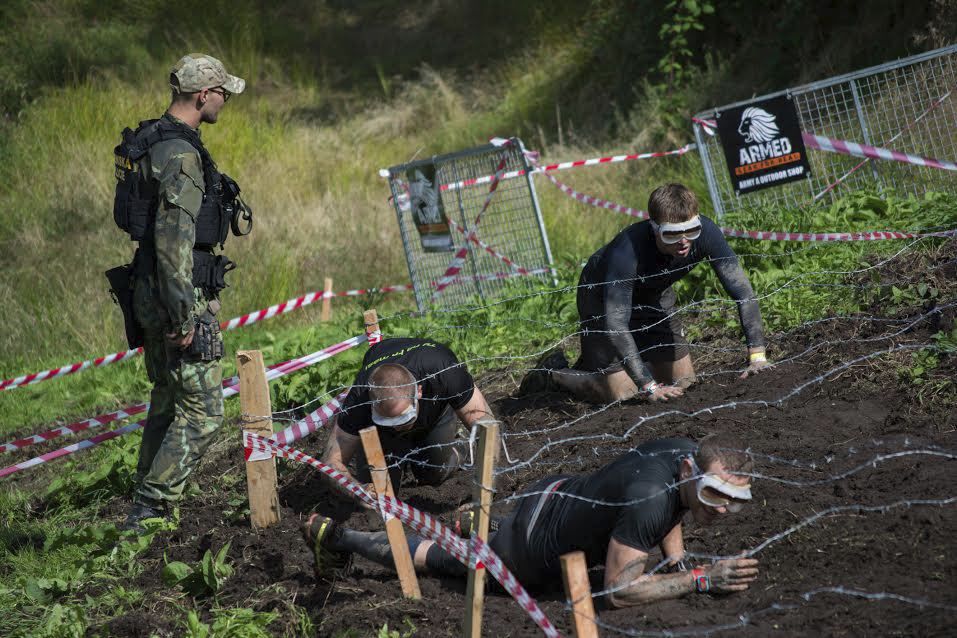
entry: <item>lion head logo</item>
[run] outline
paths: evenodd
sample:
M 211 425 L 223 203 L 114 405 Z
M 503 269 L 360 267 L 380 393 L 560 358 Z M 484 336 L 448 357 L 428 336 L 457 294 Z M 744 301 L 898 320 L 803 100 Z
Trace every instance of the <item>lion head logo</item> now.
M 738 131 L 744 138 L 745 142 L 750 143 L 762 143 L 770 141 L 779 135 L 779 130 L 775 120 L 775 116 L 760 108 L 754 107 L 748 107 L 743 111 Z

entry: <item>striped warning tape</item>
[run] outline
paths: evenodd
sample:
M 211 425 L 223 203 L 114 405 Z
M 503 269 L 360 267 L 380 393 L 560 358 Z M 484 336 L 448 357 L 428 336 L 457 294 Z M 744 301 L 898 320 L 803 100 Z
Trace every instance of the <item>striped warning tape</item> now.
M 97 445 L 101 443 L 144 427 L 146 423 L 146 418 L 137 422 L 109 432 L 103 433 L 57 450 L 9 466 L 0 470 L 0 479 L 15 473 Z M 271 367 L 265 375 L 268 382 L 327 359 L 366 341 L 366 335 L 360 335 L 348 339 L 318 351 Z M 224 399 L 239 394 L 238 378 L 234 377 L 226 382 L 232 384 L 222 390 Z
M 111 412 L 79 421 L 20 439 L 8 442 L 0 445 L 0 453 L 11 452 L 36 444 L 45 442 L 63 435 L 73 434 L 92 429 L 145 412 L 149 407 L 149 403 L 145 402 L 130 406 Z M 307 355 L 306 357 L 268 366 L 266 370 L 271 370 L 285 366 L 299 360 L 314 355 Z M 239 377 L 234 376 L 222 381 L 223 388 L 227 388 L 238 383 Z
M 531 173 L 536 174 L 582 167 L 617 163 L 621 162 L 682 155 L 696 148 L 694 142 L 677 149 L 661 152 L 628 154 L 570 161 L 534 167 Z M 441 185 L 440 190 L 444 191 L 461 189 L 467 187 L 489 183 L 494 179 L 494 174 Z M 503 173 L 500 179 L 505 180 L 523 176 L 527 172 L 523 169 Z
M 468 246 L 464 246 L 455 253 L 446 271 L 436 283 L 432 296 L 433 301 L 447 287 L 455 280 L 458 274 L 462 270 L 468 251 Z M 504 151 L 498 165 L 484 202 L 472 225 L 472 229 L 466 237 L 468 239 L 475 234 L 482 217 L 488 208 L 497 189 L 506 165 L 508 156 Z M 507 147 L 508 140 L 502 145 Z
M 308 415 L 282 431 L 274 434 L 269 438 L 280 444 L 287 445 L 305 437 L 327 424 L 331 418 L 341 410 L 342 404 L 350 391 L 346 390 L 330 401 Z
M 462 563 L 473 568 L 469 561 L 469 545 L 473 553 L 549 638 L 558 638 L 559 634 L 542 610 L 490 547 L 475 535 L 471 540 L 470 545 L 430 515 L 420 511 L 395 498 L 384 495 L 377 500 L 359 485 L 337 470 L 302 452 L 249 432 L 244 432 L 243 439 L 244 447 L 253 452 L 269 452 L 313 467 L 331 478 L 362 501 L 374 506 L 385 517 L 394 516 L 422 537 L 432 540 Z
M 720 227 L 725 236 L 748 239 L 778 241 L 823 242 L 872 241 L 923 238 L 928 237 L 950 237 L 957 236 L 957 229 L 919 233 L 895 231 L 876 231 L 823 233 L 743 230 Z M 648 212 L 617 204 L 594 196 L 581 193 L 561 182 L 551 175 L 547 175 L 548 179 L 566 195 L 585 204 L 618 212 L 641 219 L 648 219 Z
M 864 158 L 888 160 L 951 171 L 957 171 L 957 162 L 936 159 L 850 141 L 825 136 L 802 132 L 803 141 L 807 146 L 818 150 L 843 154 Z M 693 122 L 699 124 L 708 135 L 715 135 L 717 125 L 715 121 L 692 118 Z M 949 91 L 944 97 L 938 99 L 932 107 L 950 95 Z
M 403 284 L 376 288 L 358 289 L 336 292 L 314 291 L 272 306 L 225 321 L 220 324 L 222 330 L 231 330 L 288 313 L 326 298 L 358 296 L 372 294 L 413 291 L 413 285 Z M 100 367 L 126 360 L 143 353 L 142 347 L 56 368 L 0 381 L 0 390 L 8 390 L 35 384 L 47 380 L 61 377 L 88 369 Z
M 881 147 L 872 146 L 855 142 L 806 133 L 801 133 L 805 143 L 809 147 L 819 150 L 866 158 L 887 160 L 950 171 L 957 171 L 957 162 L 941 160 L 902 152 Z

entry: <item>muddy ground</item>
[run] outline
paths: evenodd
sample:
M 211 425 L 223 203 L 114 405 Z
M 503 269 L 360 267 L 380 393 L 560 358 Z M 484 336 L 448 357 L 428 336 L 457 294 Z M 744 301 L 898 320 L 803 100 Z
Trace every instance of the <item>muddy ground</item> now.
M 686 547 L 691 551 L 726 555 L 765 544 L 759 553 L 761 577 L 748 592 L 725 597 L 701 595 L 624 610 L 599 610 L 604 633 L 677 631 L 824 636 L 864 635 L 951 636 L 957 616 L 957 554 L 953 537 L 957 529 L 957 507 L 906 503 L 918 499 L 942 500 L 955 497 L 955 357 L 947 358 L 919 384 L 909 380 L 913 351 L 897 347 L 927 343 L 935 330 L 953 325 L 952 307 L 902 330 L 929 309 L 924 307 L 874 320 L 844 317 L 812 324 L 772 339 L 774 359 L 785 362 L 758 377 L 738 380 L 740 348 L 726 337 L 704 337 L 693 349 L 701 379 L 686 396 L 665 406 L 632 403 L 601 409 L 552 392 L 521 398 L 514 397 L 521 370 L 500 370 L 479 380 L 501 419 L 510 457 L 524 461 L 517 470 L 501 465 L 497 483 L 500 499 L 551 473 L 592 471 L 642 441 L 665 436 L 701 437 L 716 430 L 741 434 L 760 456 L 757 471 L 769 478 L 756 482 L 754 505 L 707 528 L 686 524 Z M 336 498 L 315 471 L 283 461 L 280 470 L 282 522 L 271 530 L 254 534 L 243 517 L 223 517 L 233 495 L 216 491 L 185 502 L 181 527 L 154 545 L 145 558 L 149 566 L 135 586 L 157 594 L 150 609 L 114 619 L 100 631 L 130 636 L 182 632 L 182 613 L 159 577 L 163 559 L 197 561 L 206 550 L 231 542 L 230 555 L 237 568 L 215 604 L 277 611 L 282 615 L 270 630 L 295 632 L 296 611 L 309 614 L 320 635 L 372 636 L 385 623 L 400 631 L 414 624 L 416 636 L 459 636 L 465 603 L 464 582 L 422 576 L 422 601 L 403 600 L 394 574 L 360 558 L 349 575 L 332 582 L 316 579 L 298 527 L 303 515 L 317 509 L 359 529 L 382 529 L 375 515 Z M 439 489 L 404 483 L 400 494 L 409 504 L 446 518 L 471 496 L 471 474 L 461 472 Z M 486 600 L 486 636 L 533 636 L 541 634 L 521 608 L 505 594 L 491 591 Z M 562 635 L 572 635 L 560 582 L 554 592 L 533 592 Z M 243 472 L 236 448 L 203 464 L 197 482 Z M 301 449 L 318 457 L 325 437 L 322 433 L 300 443 Z M 863 465 L 862 469 L 840 479 L 831 478 Z M 601 584 L 601 568 L 592 572 L 594 583 Z M 795 487 L 773 479 L 805 482 Z

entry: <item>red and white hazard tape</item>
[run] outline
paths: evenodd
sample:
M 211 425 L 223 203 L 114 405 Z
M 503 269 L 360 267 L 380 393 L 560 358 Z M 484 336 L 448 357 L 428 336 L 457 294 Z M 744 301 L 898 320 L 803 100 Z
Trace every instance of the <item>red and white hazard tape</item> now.
M 894 142 L 901 137 L 919 123 L 922 119 L 939 106 L 952 94 L 952 89 L 948 91 L 932 102 L 929 107 L 903 128 L 886 143 L 889 144 Z M 816 195 L 814 196 L 813 201 L 817 201 L 826 194 L 841 184 L 849 177 L 866 164 L 871 158 L 866 158 L 856 165 Z
M 463 246 L 453 257 L 447 270 L 437 282 L 432 296 L 433 302 L 441 292 L 453 282 L 463 267 L 468 251 L 467 246 Z M 482 217 L 490 204 L 499 184 L 507 162 L 507 155 L 504 152 L 491 182 L 488 193 L 483 204 L 472 225 L 472 229 L 466 237 L 468 239 L 475 234 Z
M 341 410 L 342 404 L 348 394 L 347 389 L 331 401 L 325 404 L 302 419 L 282 431 L 273 435 L 269 438 L 279 444 L 286 445 L 305 437 L 324 426 Z
M 222 330 L 230 330 L 275 317 L 309 305 L 327 298 L 357 296 L 378 293 L 404 292 L 414 290 L 411 284 L 401 284 L 376 288 L 356 289 L 339 292 L 314 291 L 272 306 L 225 321 L 220 324 Z M 92 368 L 99 367 L 126 360 L 142 353 L 142 347 L 56 368 L 0 381 L 0 390 L 7 390 L 30 385 L 43 381 L 64 376 Z
M 379 293 L 405 292 L 413 289 L 411 284 L 385 286 L 380 288 L 358 289 L 336 292 L 315 291 L 307 294 L 267 308 L 235 318 L 221 324 L 222 330 L 231 330 L 240 326 L 244 326 L 290 312 L 298 308 L 304 307 L 326 298 L 357 296 Z
M 97 428 L 112 422 L 130 417 L 144 412 L 149 408 L 149 403 L 139 403 L 125 408 L 79 421 L 20 439 L 8 442 L 0 445 L 0 453 L 12 452 L 32 445 L 45 442 L 64 435 L 74 434 L 91 429 Z
M 957 162 L 941 160 L 911 154 L 880 147 L 876 147 L 849 141 L 832 138 L 824 136 L 802 133 L 803 140 L 807 146 L 818 150 L 837 153 L 866 158 L 887 160 L 950 171 L 957 171 Z
M 95 428 L 145 412 L 149 407 L 149 402 L 131 405 L 125 408 L 56 428 L 37 434 L 0 445 L 0 453 L 11 452 L 27 447 L 31 445 L 48 441 L 63 435 L 72 434 Z M 268 366 L 267 371 L 285 367 L 315 357 L 318 353 L 285 362 Z M 228 388 L 238 383 L 240 377 L 234 376 L 222 381 L 223 388 Z M 325 359 L 343 350 L 337 350 L 331 354 L 320 351 Z M 323 359 L 309 360 L 309 365 Z M 337 348 L 343 344 L 337 344 L 326 350 Z M 353 344 L 344 349 L 351 347 L 358 344 Z
M 361 500 L 376 507 L 384 519 L 394 516 L 420 536 L 434 541 L 458 560 L 473 569 L 474 565 L 469 565 L 469 545 L 449 529 L 431 516 L 414 508 L 395 498 L 383 495 L 377 500 L 358 484 L 333 468 L 302 452 L 249 432 L 244 432 L 243 441 L 249 455 L 267 452 L 311 466 L 328 476 Z M 549 638 L 558 638 L 559 634 L 542 610 L 487 544 L 474 535 L 471 541 L 472 553 L 505 588 Z
M 551 175 L 545 175 L 549 180 L 564 193 L 570 197 L 586 204 L 596 207 L 614 211 L 640 219 L 648 219 L 648 212 L 618 204 L 593 196 L 578 192 Z
M 669 151 L 619 155 L 570 161 L 542 166 L 537 166 L 530 172 L 534 174 L 597 165 L 671 156 L 679 156 L 697 148 L 693 142 L 680 148 Z M 444 191 L 451 190 L 456 190 L 466 187 L 490 183 L 494 178 L 493 174 L 482 177 L 464 180 L 458 182 L 440 185 L 440 190 Z M 508 172 L 502 174 L 501 179 L 506 180 L 511 179 L 525 175 L 526 171 L 522 169 Z
M 0 381 L 0 391 L 33 384 L 46 380 L 69 375 L 90 368 L 103 366 L 125 360 L 142 353 L 142 347 L 126 351 L 103 356 L 90 360 L 72 364 L 40 372 L 24 375 L 14 378 Z
M 882 231 L 815 233 L 772 231 L 760 231 L 742 230 L 720 227 L 721 231 L 725 236 L 748 239 L 778 241 L 823 242 L 870 241 L 957 236 L 957 229 L 923 233 L 914 233 L 894 231 Z M 549 174 L 548 179 L 567 195 L 578 201 L 597 207 L 622 213 L 642 219 L 648 219 L 647 212 L 627 207 L 592 196 L 583 194 L 562 183 Z
M 65 447 L 7 467 L 0 470 L 0 479 L 22 470 L 30 468 L 94 446 L 144 427 L 148 420 L 144 419 L 109 432 L 103 433 Z M 267 381 L 271 381 L 329 358 L 366 341 L 366 335 L 356 336 L 313 353 L 271 367 L 266 374 Z M 239 394 L 238 378 L 234 377 L 223 383 L 231 385 L 223 390 L 223 399 Z
M 524 275 L 528 275 L 530 271 L 520 266 L 504 255 L 498 252 L 493 248 L 481 240 L 473 233 L 468 232 L 452 220 L 449 220 L 450 226 L 465 236 L 467 240 L 471 241 L 483 249 L 492 256 L 501 261 L 513 269 L 519 274 Z
M 823 151 L 850 155 L 863 158 L 888 160 L 951 171 L 957 171 L 957 162 L 940 160 L 850 141 L 802 132 L 803 141 L 808 147 Z M 713 136 L 716 129 L 716 122 L 697 118 L 691 118 L 694 122 L 700 125 L 706 133 Z M 950 94 L 948 93 L 933 104 L 932 109 Z

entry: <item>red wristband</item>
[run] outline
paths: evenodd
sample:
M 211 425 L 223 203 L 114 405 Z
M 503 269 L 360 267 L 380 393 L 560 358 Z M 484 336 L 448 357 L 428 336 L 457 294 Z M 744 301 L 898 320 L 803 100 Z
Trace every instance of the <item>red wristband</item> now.
M 699 593 L 704 593 L 710 591 L 710 577 L 702 569 L 696 568 L 691 571 L 695 586 L 695 590 Z

